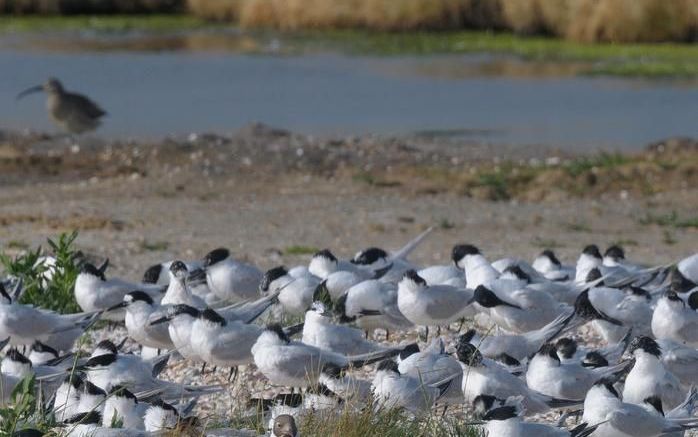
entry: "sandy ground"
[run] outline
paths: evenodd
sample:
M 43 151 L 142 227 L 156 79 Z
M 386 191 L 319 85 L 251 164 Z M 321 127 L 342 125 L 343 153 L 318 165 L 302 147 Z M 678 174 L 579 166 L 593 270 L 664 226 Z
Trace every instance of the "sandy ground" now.
M 288 266 L 307 263 L 314 248 L 329 248 L 340 257 L 348 257 L 361 248 L 375 245 L 394 250 L 429 226 L 436 229 L 411 258 L 421 264 L 448 263 L 452 245 L 459 242 L 475 243 L 492 260 L 505 256 L 515 256 L 530 260 L 544 248 L 553 248 L 564 262 L 573 262 L 586 244 L 597 243 L 602 249 L 616 241 L 624 245 L 630 259 L 653 264 L 671 262 L 698 250 L 698 229 L 640 224 L 642 216 L 674 212 L 681 217 L 695 217 L 698 203 L 698 189 L 691 188 L 638 197 L 614 192 L 599 198 L 563 198 L 554 202 L 528 203 L 513 201 L 492 202 L 450 193 L 426 193 L 399 186 L 373 186 L 325 169 L 322 152 L 313 149 L 314 168 L 283 157 L 305 154 L 295 142 L 309 141 L 289 136 L 269 140 L 268 134 L 251 133 L 248 156 L 237 149 L 232 160 L 223 155 L 225 141 L 214 137 L 196 137 L 174 147 L 168 142 L 152 145 L 134 144 L 120 145 L 100 140 L 74 147 L 72 142 L 38 136 L 5 134 L 0 161 L 2 188 L 0 192 L 0 246 L 10 251 L 40 244 L 63 230 L 80 229 L 78 245 L 88 253 L 111 260 L 109 274 L 138 279 L 149 265 L 172 258 L 194 259 L 219 246 L 229 247 L 235 255 L 267 269 L 283 263 Z M 475 163 L 509 155 L 524 159 L 558 156 L 553 150 L 444 146 L 442 150 L 431 143 L 416 147 L 429 160 L 451 166 L 454 158 Z M 390 152 L 397 142 L 360 138 L 343 158 L 346 165 L 390 166 Z M 230 404 L 241 392 L 259 394 L 266 387 L 250 368 L 241 377 L 253 383 L 222 394 L 216 407 L 207 402 L 201 411 L 230 414 Z M 198 370 L 178 363 L 167 374 L 177 379 L 200 380 Z M 206 382 L 224 381 L 228 370 L 221 370 L 215 375 L 206 377 Z M 97 338 L 123 336 L 123 331 L 94 333 Z M 356 154 L 361 151 L 384 147 L 383 152 Z M 285 156 L 279 149 L 292 151 Z M 326 140 L 314 139 L 316 145 Z

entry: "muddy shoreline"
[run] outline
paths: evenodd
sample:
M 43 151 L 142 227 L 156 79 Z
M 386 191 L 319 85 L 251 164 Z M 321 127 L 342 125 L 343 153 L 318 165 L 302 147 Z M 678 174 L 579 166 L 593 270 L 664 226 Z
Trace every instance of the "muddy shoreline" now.
M 570 179 L 567 167 L 556 168 L 545 163 L 580 162 L 558 150 L 465 144 L 442 138 L 393 138 L 371 137 L 329 138 L 300 135 L 262 125 L 252 125 L 229 136 L 195 135 L 183 140 L 168 139 L 154 144 L 114 143 L 96 138 L 81 139 L 78 145 L 66 138 L 35 134 L 2 133 L 0 146 L 0 245 L 10 251 L 36 246 L 59 232 L 79 229 L 78 245 L 96 255 L 110 257 L 116 273 L 138 278 L 146 266 L 159 259 L 201 256 L 214 246 L 229 246 L 235 254 L 265 267 L 306 262 L 314 249 L 329 247 L 342 256 L 349 256 L 362 247 L 373 245 L 395 248 L 430 225 L 438 229 L 414 256 L 416 262 L 447 262 L 449 249 L 456 241 L 474 242 L 493 258 L 507 254 L 530 259 L 544 248 L 553 248 L 571 262 L 586 243 L 625 244 L 629 257 L 650 263 L 669 262 L 698 248 L 696 221 L 696 144 L 689 140 L 673 140 L 654 145 L 642 153 L 606 167 L 574 167 L 579 174 Z M 492 192 L 502 180 L 510 194 L 492 202 Z M 534 177 L 524 182 L 510 175 L 535 167 Z M 645 191 L 648 175 L 657 178 L 654 191 Z M 591 175 L 598 180 L 592 188 L 579 190 Z M 482 175 L 499 175 L 503 178 L 489 181 Z M 471 172 L 479 185 L 469 187 Z M 527 199 L 536 190 L 544 195 Z M 566 188 L 562 182 L 571 184 L 577 191 Z

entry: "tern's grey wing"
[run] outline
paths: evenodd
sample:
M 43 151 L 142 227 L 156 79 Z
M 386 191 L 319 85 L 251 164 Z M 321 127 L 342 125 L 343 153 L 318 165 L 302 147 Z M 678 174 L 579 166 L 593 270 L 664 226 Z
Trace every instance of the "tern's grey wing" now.
M 248 325 L 243 327 L 237 327 L 234 329 L 229 329 L 217 336 L 215 340 L 215 345 L 210 351 L 213 356 L 225 361 L 252 361 L 251 348 L 259 336 L 263 329 L 256 325 Z
M 698 320 L 685 324 L 680 330 L 679 328 L 678 333 L 683 340 L 689 343 L 694 343 L 698 342 Z
M 431 318 L 438 319 L 447 319 L 460 312 L 466 307 L 468 302 L 472 296 L 468 291 L 449 288 L 442 288 L 436 293 L 429 293 L 429 297 L 425 302 L 425 311 Z

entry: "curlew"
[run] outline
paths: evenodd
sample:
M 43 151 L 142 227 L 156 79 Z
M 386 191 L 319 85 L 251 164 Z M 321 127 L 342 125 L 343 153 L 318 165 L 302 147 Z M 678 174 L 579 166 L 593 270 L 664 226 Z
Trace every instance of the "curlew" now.
M 65 131 L 71 134 L 79 134 L 96 129 L 100 124 L 100 118 L 107 113 L 86 96 L 76 93 L 70 92 L 65 90 L 60 81 L 54 78 L 49 78 L 44 84 L 32 87 L 25 90 L 18 94 L 17 99 L 18 100 L 29 94 L 43 91 L 48 94 L 47 107 L 51 120 L 58 126 Z

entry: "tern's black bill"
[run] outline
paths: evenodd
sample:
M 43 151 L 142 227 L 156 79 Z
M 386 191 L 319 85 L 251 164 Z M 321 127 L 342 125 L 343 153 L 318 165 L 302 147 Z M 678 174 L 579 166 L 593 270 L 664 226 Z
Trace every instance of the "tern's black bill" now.
M 125 307 L 128 306 L 128 303 L 124 301 L 110 307 L 105 311 L 107 312 L 114 311 Z
M 151 322 L 150 325 L 152 326 L 164 323 L 169 321 L 171 319 L 167 317 L 162 317 Z

